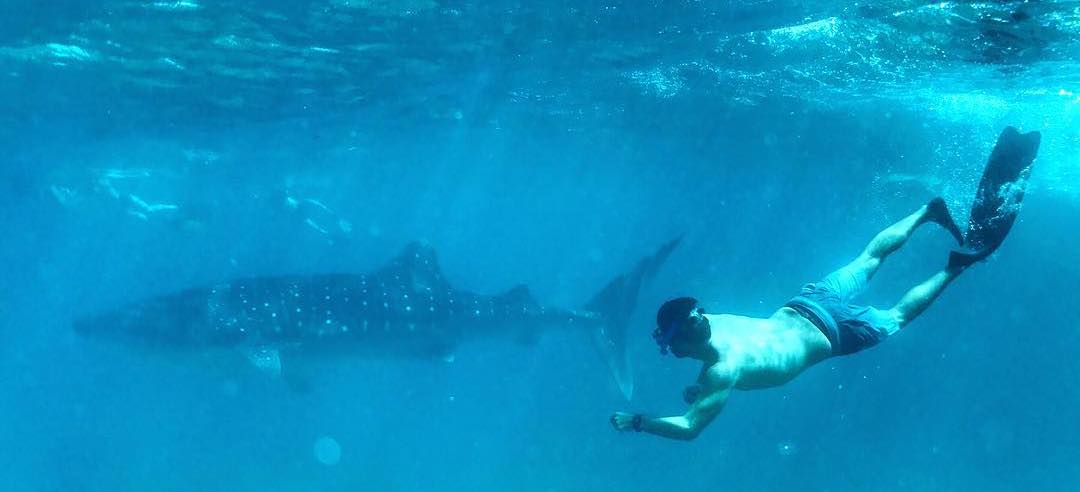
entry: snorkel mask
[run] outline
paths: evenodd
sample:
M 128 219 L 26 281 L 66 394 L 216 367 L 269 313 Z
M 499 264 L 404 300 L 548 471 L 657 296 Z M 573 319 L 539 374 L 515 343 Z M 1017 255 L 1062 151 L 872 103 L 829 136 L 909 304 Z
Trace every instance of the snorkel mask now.
M 676 322 L 672 322 L 666 327 L 658 327 L 653 331 L 652 336 L 654 340 L 658 345 L 662 355 L 667 355 L 670 349 L 671 341 L 679 331 L 682 323 Z

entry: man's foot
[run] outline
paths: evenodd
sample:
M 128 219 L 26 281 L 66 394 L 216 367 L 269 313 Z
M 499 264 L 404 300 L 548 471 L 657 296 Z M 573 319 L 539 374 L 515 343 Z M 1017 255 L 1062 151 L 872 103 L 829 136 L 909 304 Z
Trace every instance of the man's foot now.
M 964 238 L 963 234 L 953 219 L 944 200 L 940 197 L 936 197 L 927 204 L 927 210 L 925 219 L 936 223 L 943 227 L 954 236 L 960 246 L 964 244 Z

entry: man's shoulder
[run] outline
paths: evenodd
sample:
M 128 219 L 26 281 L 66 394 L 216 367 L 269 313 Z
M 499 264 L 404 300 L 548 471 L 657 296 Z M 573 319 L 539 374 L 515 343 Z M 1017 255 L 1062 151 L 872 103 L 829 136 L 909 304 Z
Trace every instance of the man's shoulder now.
M 698 382 L 706 389 L 712 390 L 723 389 L 732 386 L 737 378 L 734 369 L 722 359 L 710 365 L 703 367 Z

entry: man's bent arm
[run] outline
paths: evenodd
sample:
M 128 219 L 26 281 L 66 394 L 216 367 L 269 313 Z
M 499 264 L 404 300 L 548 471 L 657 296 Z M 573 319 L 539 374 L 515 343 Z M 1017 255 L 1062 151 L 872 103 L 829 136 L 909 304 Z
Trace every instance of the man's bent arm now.
M 657 418 L 643 417 L 641 423 L 641 431 L 667 438 L 682 440 L 691 440 L 697 437 L 703 429 L 709 425 L 721 411 L 732 389 L 726 388 L 703 396 L 693 403 L 685 415 Z

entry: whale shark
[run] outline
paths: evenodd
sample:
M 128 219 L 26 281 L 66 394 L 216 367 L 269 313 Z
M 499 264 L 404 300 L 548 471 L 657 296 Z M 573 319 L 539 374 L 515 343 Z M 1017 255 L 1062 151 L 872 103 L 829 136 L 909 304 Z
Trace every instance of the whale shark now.
M 328 354 L 356 355 L 375 354 L 452 360 L 457 346 L 470 340 L 500 338 L 534 340 L 547 329 L 579 330 L 590 336 L 624 396 L 629 399 L 633 391 L 633 380 L 625 349 L 625 329 L 643 285 L 652 279 L 681 240 L 673 239 L 637 263 L 631 270 L 615 277 L 578 309 L 564 309 L 540 305 L 523 284 L 490 296 L 452 287 L 439 268 L 435 252 L 429 245 L 413 241 L 385 265 L 369 273 L 264 276 L 240 278 L 135 301 L 110 310 L 77 318 L 72 327 L 81 336 L 158 350 L 202 351 L 221 348 L 241 354 L 258 370 L 288 379 L 291 359 Z

